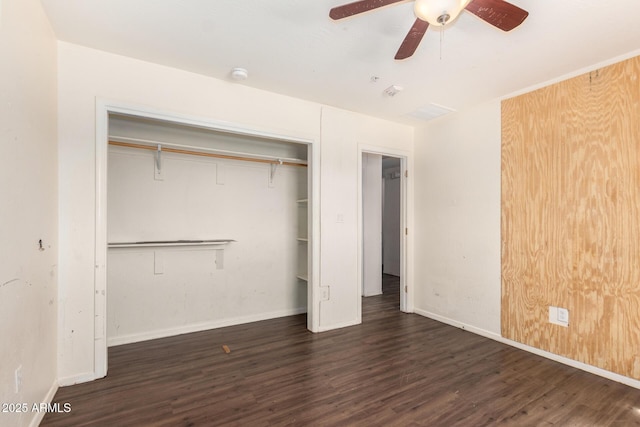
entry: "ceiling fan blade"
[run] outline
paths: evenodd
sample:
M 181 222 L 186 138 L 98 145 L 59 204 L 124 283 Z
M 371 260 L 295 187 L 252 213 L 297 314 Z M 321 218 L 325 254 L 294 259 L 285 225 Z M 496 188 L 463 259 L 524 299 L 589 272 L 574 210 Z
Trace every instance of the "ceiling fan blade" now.
M 398 60 L 405 59 L 413 55 L 421 41 L 430 23 L 417 18 L 412 27 L 403 41 L 396 54 L 394 59 Z
M 331 9 L 329 15 L 332 19 L 336 20 L 359 14 L 371 10 L 396 3 L 403 2 L 407 0 L 361 0 L 355 2 L 335 7 Z
M 466 10 L 474 14 L 488 23 L 504 31 L 509 31 L 520 25 L 528 17 L 528 12 L 514 5 L 503 0 L 473 0 L 466 6 Z

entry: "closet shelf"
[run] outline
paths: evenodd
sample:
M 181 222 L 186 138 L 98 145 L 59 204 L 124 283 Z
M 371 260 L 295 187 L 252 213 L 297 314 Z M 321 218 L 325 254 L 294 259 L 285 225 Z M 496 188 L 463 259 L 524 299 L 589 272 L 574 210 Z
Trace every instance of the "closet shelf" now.
M 235 240 L 229 239 L 216 239 L 212 240 L 183 240 L 161 241 L 151 241 L 129 242 L 118 242 L 108 243 L 108 248 L 118 248 L 141 247 L 156 247 L 179 246 L 208 246 L 225 245 L 231 242 L 235 242 Z
M 308 198 L 304 198 L 296 200 L 298 207 L 298 234 L 297 241 L 299 242 L 298 247 L 298 275 L 296 276 L 300 281 L 309 282 L 308 273 L 309 269 L 308 262 L 308 256 L 309 252 L 308 244 L 309 240 L 308 219 Z
M 163 152 L 171 152 L 171 153 L 237 160 L 290 166 L 307 167 L 307 161 L 303 159 L 279 157 L 273 156 L 239 152 L 186 145 L 132 138 L 110 135 L 109 145 Z

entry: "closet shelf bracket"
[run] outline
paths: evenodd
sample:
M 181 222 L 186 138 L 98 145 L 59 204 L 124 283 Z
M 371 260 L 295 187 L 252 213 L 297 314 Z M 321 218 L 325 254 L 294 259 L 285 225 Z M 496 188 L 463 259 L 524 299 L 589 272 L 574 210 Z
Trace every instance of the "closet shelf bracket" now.
M 155 172 L 154 176 L 156 180 L 162 180 L 162 156 L 161 158 L 162 150 L 162 146 L 158 143 L 155 158 Z
M 274 179 L 276 171 L 278 166 L 282 165 L 283 163 L 282 159 L 278 159 L 277 162 L 273 163 L 270 164 L 270 171 L 269 186 L 273 186 Z

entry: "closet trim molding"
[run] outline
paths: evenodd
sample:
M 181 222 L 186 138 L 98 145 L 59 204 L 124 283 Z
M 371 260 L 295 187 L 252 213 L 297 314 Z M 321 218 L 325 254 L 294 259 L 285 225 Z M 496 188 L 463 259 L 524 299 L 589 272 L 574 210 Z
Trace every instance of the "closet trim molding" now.
M 293 142 L 307 145 L 312 168 L 310 176 L 309 197 L 312 202 L 311 220 L 314 225 L 311 229 L 316 233 L 316 223 L 319 217 L 319 208 L 320 146 L 316 143 L 320 135 L 297 131 L 295 136 L 285 134 L 270 129 L 255 127 L 165 111 L 103 98 L 96 97 L 95 148 L 95 195 L 94 304 L 94 354 L 93 379 L 104 378 L 108 370 L 106 322 L 107 263 L 107 164 L 109 140 L 109 115 L 114 114 L 160 120 L 166 122 L 203 128 L 215 131 L 286 142 Z M 309 271 L 310 280 L 307 287 L 308 291 L 308 329 L 314 332 L 319 332 L 318 292 L 316 284 L 319 280 L 319 248 L 311 248 Z

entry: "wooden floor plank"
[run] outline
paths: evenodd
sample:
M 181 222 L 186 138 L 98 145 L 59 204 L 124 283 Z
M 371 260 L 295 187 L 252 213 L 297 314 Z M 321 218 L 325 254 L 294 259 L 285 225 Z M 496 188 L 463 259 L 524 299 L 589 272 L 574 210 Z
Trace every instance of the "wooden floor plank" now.
M 71 413 L 48 413 L 41 426 L 351 426 L 488 426 L 493 425 L 536 426 L 619 426 L 640 425 L 640 391 L 423 317 L 399 312 L 399 281 L 392 276 L 384 276 L 384 295 L 363 298 L 363 325 L 317 334 L 307 332 L 305 315 L 294 316 L 109 348 L 109 373 L 106 378 L 89 383 L 60 388 L 53 402 L 71 403 Z M 227 345 L 232 352 L 225 354 L 222 345 Z

